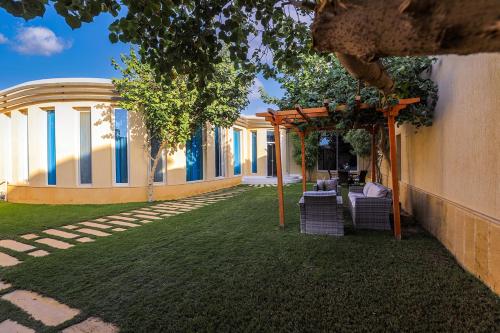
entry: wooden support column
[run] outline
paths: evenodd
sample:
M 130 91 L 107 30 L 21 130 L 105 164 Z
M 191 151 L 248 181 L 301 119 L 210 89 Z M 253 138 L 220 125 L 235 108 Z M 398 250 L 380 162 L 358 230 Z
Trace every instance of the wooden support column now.
M 284 211 L 284 205 L 283 182 L 282 168 L 281 157 L 281 144 L 280 139 L 279 120 L 275 119 L 273 123 L 274 128 L 275 148 L 276 155 L 277 179 L 277 187 L 279 206 L 279 217 L 280 227 L 284 228 L 285 224 Z
M 376 127 L 372 125 L 371 138 L 371 178 L 372 182 L 376 182 L 376 167 L 377 159 L 376 152 L 377 154 L 376 147 Z
M 302 191 L 305 192 L 306 190 L 306 172 L 305 153 L 305 132 L 303 131 L 299 131 L 299 134 L 301 142 L 301 157 L 302 185 Z
M 387 112 L 388 127 L 390 144 L 390 152 L 391 174 L 392 181 L 393 201 L 394 232 L 395 237 L 397 240 L 401 240 L 401 226 L 400 217 L 399 194 L 398 165 L 397 164 L 397 152 L 395 132 L 395 118 L 399 110 L 392 109 L 391 111 Z

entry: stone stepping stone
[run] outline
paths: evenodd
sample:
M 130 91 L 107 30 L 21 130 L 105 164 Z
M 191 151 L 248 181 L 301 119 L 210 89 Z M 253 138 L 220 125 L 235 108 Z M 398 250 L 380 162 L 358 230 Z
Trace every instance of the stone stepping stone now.
M 1 252 L 0 253 L 0 267 L 8 267 L 17 265 L 18 264 L 22 262 L 16 258 Z
M 9 283 L 7 283 L 5 282 L 0 280 L 0 291 L 6 290 L 7 289 L 11 287 L 13 286 Z
M 68 239 L 72 239 L 80 237 L 80 236 L 76 234 L 63 231 L 54 229 L 50 229 L 43 231 L 43 232 L 50 235 Z
M 43 238 L 35 241 L 38 243 L 43 244 L 44 244 L 51 247 L 59 249 L 67 249 L 72 247 L 75 246 L 69 243 L 54 239 L 50 238 Z
M 34 251 L 27 254 L 34 257 L 42 257 L 46 256 L 50 254 L 48 251 L 42 250 L 38 250 Z
M 112 235 L 111 234 L 101 231 L 93 229 L 87 228 L 77 229 L 78 232 L 83 233 L 100 237 L 104 237 Z M 112 228 L 112 226 L 109 226 L 109 228 Z
M 120 228 L 115 228 L 111 230 L 117 232 L 122 232 L 127 230 L 128 229 Z
M 93 221 L 100 222 L 105 222 L 108 220 L 104 218 L 98 218 L 100 219 L 96 219 Z
M 129 212 L 124 212 L 126 213 L 121 213 L 121 215 L 129 216 L 133 214 Z
M 138 219 L 128 217 L 120 216 L 108 216 L 108 219 L 113 219 L 117 220 L 115 219 L 131 222 L 135 221 Z M 110 223 L 109 221 L 108 223 Z
M 16 290 L 12 292 L 2 296 L 2 299 L 8 301 L 21 309 L 30 315 L 36 320 L 40 321 L 47 326 L 57 326 L 67 321 L 72 319 L 80 313 L 80 310 L 74 309 L 51 298 L 43 296 L 33 292 L 24 290 Z
M 146 219 L 161 220 L 161 218 L 160 217 L 148 215 L 137 214 L 135 215 L 134 216 L 141 219 Z
M 181 212 L 176 210 L 168 209 L 162 209 L 157 211 L 161 211 L 159 212 L 169 214 L 176 215 L 183 213 Z
M 70 230 L 73 230 L 79 228 L 78 226 L 74 225 L 65 225 L 67 226 L 63 226 L 62 228 Z
M 99 318 L 94 317 L 90 317 L 84 321 L 69 327 L 63 330 L 62 333 L 118 333 L 119 329 L 114 325 L 103 321 Z
M 148 211 L 134 210 L 133 213 L 138 214 L 154 215 L 158 215 L 159 214 L 152 211 Z
M 7 319 L 0 323 L 0 333 L 36 333 L 36 331 L 28 327 L 27 327 L 9 319 Z
M 154 222 L 150 220 L 142 220 L 138 222 L 145 224 Z
M 20 237 L 26 240 L 30 240 L 32 239 L 39 238 L 39 236 L 35 234 L 24 234 L 26 235 L 21 235 Z
M 120 221 L 110 221 L 106 223 L 120 226 L 131 227 L 138 227 L 141 225 L 128 222 Z
M 30 245 L 19 242 L 12 240 L 0 240 L 0 247 L 2 247 L 15 251 L 19 252 L 23 252 L 35 249 L 35 247 Z
M 91 222 L 82 222 L 79 224 L 89 227 L 91 227 L 99 229 L 110 229 L 111 227 L 111 226 L 103 224 Z
M 75 240 L 78 242 L 83 243 L 85 243 L 94 242 L 95 240 L 89 237 L 82 237 Z

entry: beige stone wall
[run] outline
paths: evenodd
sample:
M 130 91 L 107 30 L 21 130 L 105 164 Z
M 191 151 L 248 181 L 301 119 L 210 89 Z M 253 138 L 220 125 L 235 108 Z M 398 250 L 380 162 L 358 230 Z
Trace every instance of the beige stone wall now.
M 401 135 L 401 151 L 402 163 L 401 184 L 402 204 L 403 208 L 413 213 L 424 226 L 428 230 L 439 239 L 465 268 L 477 276 L 496 291 L 500 291 L 500 54 L 485 54 L 470 56 L 442 56 L 434 67 L 433 78 L 439 87 L 439 98 L 433 126 L 416 131 L 408 125 L 397 129 L 397 134 Z M 388 179 L 387 167 L 384 166 L 384 182 Z

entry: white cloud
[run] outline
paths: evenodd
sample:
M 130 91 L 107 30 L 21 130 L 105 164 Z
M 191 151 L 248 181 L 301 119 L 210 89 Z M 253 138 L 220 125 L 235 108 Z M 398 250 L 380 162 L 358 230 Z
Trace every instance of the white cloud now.
M 8 38 L 4 36 L 1 32 L 0 35 L 0 44 L 4 44 L 8 42 Z
M 264 86 L 262 82 L 257 78 L 255 78 L 253 83 L 251 87 L 249 92 L 248 99 L 251 101 L 260 100 L 261 98 L 260 89 L 264 89 Z
M 48 56 L 62 52 L 65 49 L 70 48 L 72 44 L 59 37 L 50 29 L 43 27 L 24 27 L 26 28 L 21 28 L 16 36 L 16 43 L 13 49 L 22 54 Z

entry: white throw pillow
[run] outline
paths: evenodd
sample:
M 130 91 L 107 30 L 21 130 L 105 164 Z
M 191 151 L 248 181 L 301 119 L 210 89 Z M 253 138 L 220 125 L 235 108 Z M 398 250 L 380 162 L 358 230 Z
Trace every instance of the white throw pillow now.
M 380 185 L 374 184 L 372 185 L 368 191 L 367 195 L 365 196 L 369 197 L 380 198 L 384 198 L 387 196 L 387 192 L 388 192 L 386 188 Z

